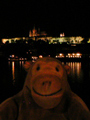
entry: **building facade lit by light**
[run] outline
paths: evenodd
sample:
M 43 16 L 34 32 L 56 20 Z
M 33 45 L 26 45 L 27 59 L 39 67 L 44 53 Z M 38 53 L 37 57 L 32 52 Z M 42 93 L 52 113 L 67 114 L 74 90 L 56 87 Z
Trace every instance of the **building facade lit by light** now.
M 29 37 L 42 36 L 46 36 L 48 34 L 44 31 L 40 31 L 40 28 L 38 28 L 38 31 L 35 27 L 35 25 L 33 29 L 29 31 Z
M 64 37 L 66 35 L 64 33 L 60 33 L 60 37 Z
M 41 40 L 47 42 L 47 40 L 49 44 L 63 44 L 63 43 L 75 45 L 76 44 L 81 44 L 84 39 L 82 36 L 78 36 L 66 37 L 64 32 L 62 33 L 60 33 L 60 37 L 57 37 L 47 36 L 47 33 L 44 31 L 40 31 L 40 28 L 36 29 L 34 25 L 34 28 L 33 29 L 29 31 L 29 37 L 23 37 L 9 38 L 4 38 L 2 39 L 2 43 L 4 43 L 5 45 L 6 42 L 11 43 L 16 43 L 16 41 L 20 41 L 18 40 L 25 41 L 27 44 L 29 39 L 30 41 L 32 39 L 33 40 L 37 40 L 35 41 Z M 88 42 L 89 44 L 90 42 L 90 38 Z
M 48 41 L 50 45 L 51 44 L 64 44 L 62 43 L 71 44 L 81 44 L 84 39 L 84 38 L 80 36 L 74 37 L 52 37 L 44 36 L 42 37 L 40 36 L 36 38 L 36 41 L 40 40 L 44 41 Z M 4 44 L 8 41 L 10 43 L 17 43 L 15 42 L 21 40 L 24 41 L 25 39 L 28 44 L 28 40 L 33 39 L 31 40 L 35 40 L 35 37 L 19 37 L 17 38 L 4 38 L 2 39 L 2 43 L 4 43 Z M 90 40 L 87 42 L 90 43 Z

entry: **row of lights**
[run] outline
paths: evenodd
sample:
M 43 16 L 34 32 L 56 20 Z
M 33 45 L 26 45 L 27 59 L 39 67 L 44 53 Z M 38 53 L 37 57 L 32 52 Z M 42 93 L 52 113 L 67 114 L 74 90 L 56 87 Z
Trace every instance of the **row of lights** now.
M 32 62 L 35 62 L 38 58 L 38 57 L 34 56 L 32 56 Z M 39 58 L 43 58 L 43 57 L 44 56 L 40 55 L 39 54 Z
M 12 55 L 10 55 L 8 59 L 9 60 L 13 59 L 17 60 L 15 59 L 20 60 L 27 60 L 27 58 L 21 58 L 23 57 L 19 58 L 17 57 L 19 56 L 15 56 L 14 54 Z
M 9 60 L 13 59 L 17 60 L 15 59 L 20 60 L 27 60 L 27 58 L 21 58 L 23 57 L 19 58 L 17 57 L 19 56 L 15 56 L 14 54 L 12 55 L 10 55 L 8 59 Z M 32 62 L 35 62 L 38 58 L 37 56 L 32 56 Z M 44 58 L 43 57 L 42 55 L 39 55 L 39 58 Z
M 69 53 L 65 56 L 63 53 L 59 53 L 61 54 L 54 56 L 57 58 L 65 58 L 63 57 L 72 58 L 81 58 L 82 54 L 80 53 Z
M 82 54 L 80 53 L 69 53 L 65 56 L 63 53 L 59 53 L 59 55 L 56 55 L 55 58 L 65 58 L 63 57 L 72 58 L 81 58 Z M 27 58 L 18 58 L 18 56 L 12 55 L 10 55 L 8 59 L 9 60 L 14 59 L 23 60 L 27 60 Z M 42 54 L 41 56 L 40 54 L 39 57 L 35 56 L 32 56 L 32 62 L 34 62 L 39 58 L 43 58 Z M 50 55 L 49 56 L 50 58 Z

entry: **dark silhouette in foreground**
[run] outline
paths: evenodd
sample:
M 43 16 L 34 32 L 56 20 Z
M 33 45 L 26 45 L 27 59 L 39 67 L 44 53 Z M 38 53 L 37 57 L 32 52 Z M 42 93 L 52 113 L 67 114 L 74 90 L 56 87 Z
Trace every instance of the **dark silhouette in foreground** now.
M 45 57 L 46 58 L 39 59 L 34 63 L 30 62 L 26 62 L 26 63 L 24 66 L 24 67 L 28 73 L 26 78 L 24 86 L 21 92 L 10 98 L 9 98 L 2 103 L 1 102 L 0 109 L 0 120 L 90 120 L 90 114 L 89 110 L 86 105 L 81 98 L 71 91 L 70 87 L 67 80 L 67 76 L 70 72 L 70 70 L 69 66 L 65 65 L 62 65 L 60 61 L 53 58 Z

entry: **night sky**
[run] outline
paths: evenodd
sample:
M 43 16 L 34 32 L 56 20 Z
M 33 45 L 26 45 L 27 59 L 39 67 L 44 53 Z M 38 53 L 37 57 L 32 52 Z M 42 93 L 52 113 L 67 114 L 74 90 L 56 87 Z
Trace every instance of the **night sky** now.
M 0 38 L 11 37 L 15 37 L 28 36 L 29 30 L 34 28 L 34 24 L 36 28 L 40 28 L 41 31 L 46 31 L 46 32 L 48 35 L 57 36 L 59 37 L 60 33 L 63 32 L 64 32 L 66 36 L 79 36 L 90 37 L 90 7 L 89 0 L 40 0 L 34 1 L 36 0 L 31 0 L 27 1 L 27 0 L 22 1 L 18 0 L 9 0 L 5 1 L 4 0 L 0 1 Z

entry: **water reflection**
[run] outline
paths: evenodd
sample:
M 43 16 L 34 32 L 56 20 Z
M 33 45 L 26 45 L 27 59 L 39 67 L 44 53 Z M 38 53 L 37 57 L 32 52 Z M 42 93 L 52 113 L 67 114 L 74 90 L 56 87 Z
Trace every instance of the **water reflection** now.
M 70 86 L 76 85 L 74 84 L 78 84 L 75 86 L 80 85 L 82 85 L 84 83 L 84 79 L 86 78 L 87 75 L 88 77 L 89 78 L 90 78 L 87 74 L 86 76 L 85 72 L 86 67 L 84 70 L 83 66 L 86 66 L 80 62 L 66 62 L 66 64 L 68 64 L 70 66 L 71 70 L 71 72 L 68 80 L 70 81 L 72 85 Z M 24 82 L 26 75 L 25 71 L 23 67 L 23 63 L 24 65 L 25 61 L 9 61 L 8 63 L 10 71 L 11 71 L 13 85 L 16 86 L 14 85 L 18 86 L 19 84 Z M 88 71 L 89 72 L 90 72 L 89 68 Z M 64 62 L 61 63 L 64 64 Z
M 25 62 L 26 61 L 19 61 L 20 68 L 22 68 L 22 67 Z
M 79 76 L 81 69 L 81 62 L 68 62 L 70 63 L 66 63 L 71 67 L 72 72 L 71 70 L 72 74 L 77 74 L 77 76 Z
M 82 82 L 83 79 L 82 78 L 83 76 L 81 66 L 81 62 L 69 62 L 65 63 L 68 64 L 71 68 L 71 75 L 73 79 L 73 82 L 75 79 L 75 83 L 77 80 L 78 82 Z
M 12 70 L 13 82 L 15 79 L 15 62 L 13 60 L 12 65 Z
M 9 68 L 11 71 L 12 78 L 13 84 L 14 86 L 15 84 L 15 82 L 18 81 L 19 78 L 20 80 L 19 75 L 20 77 L 19 73 L 20 75 L 23 71 L 23 65 L 25 61 L 8 61 Z
M 81 62 L 66 62 L 66 64 L 68 64 L 70 66 L 71 70 L 71 74 L 70 75 L 72 79 L 72 82 L 83 82 L 83 72 L 81 66 Z M 15 84 L 15 81 L 19 79 L 19 73 L 20 75 L 23 71 L 22 72 L 23 68 L 23 63 L 24 65 L 25 61 L 17 61 L 19 62 L 15 61 L 10 61 L 9 60 L 8 65 L 11 66 L 12 72 L 12 76 L 13 84 Z M 64 64 L 64 62 L 61 63 Z

